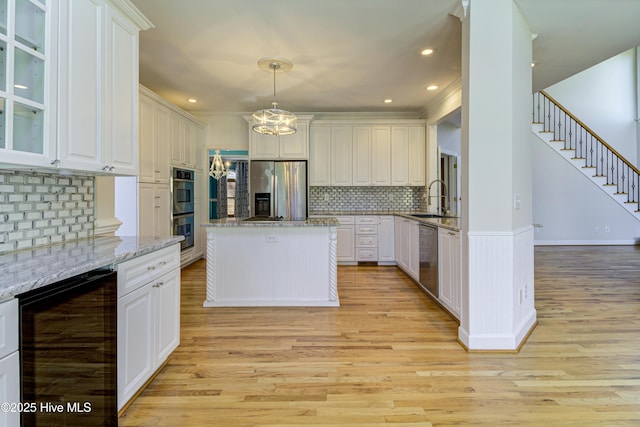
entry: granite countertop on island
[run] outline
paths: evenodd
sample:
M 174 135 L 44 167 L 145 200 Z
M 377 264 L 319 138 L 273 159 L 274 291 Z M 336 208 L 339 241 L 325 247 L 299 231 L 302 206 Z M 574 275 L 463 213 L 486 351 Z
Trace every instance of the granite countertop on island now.
M 278 220 L 270 221 L 266 220 L 262 221 L 245 221 L 244 219 L 234 218 L 227 218 L 215 220 L 211 220 L 210 222 L 201 224 L 201 226 L 208 227 L 318 227 L 339 226 L 340 224 L 336 218 L 328 216 L 324 216 L 322 217 L 307 218 L 307 220 L 295 221 Z
M 105 236 L 78 240 L 52 245 L 6 253 L 0 255 L 0 301 L 31 290 L 36 289 L 99 268 L 122 262 L 178 243 L 183 240 L 185 236 L 149 237 L 132 236 L 128 237 L 119 237 Z

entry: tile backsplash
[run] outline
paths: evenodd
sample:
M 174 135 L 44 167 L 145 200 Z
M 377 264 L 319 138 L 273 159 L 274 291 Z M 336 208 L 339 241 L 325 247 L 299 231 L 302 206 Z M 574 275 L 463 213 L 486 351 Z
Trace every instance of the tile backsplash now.
M 372 186 L 368 187 L 331 187 L 310 187 L 309 202 L 309 208 L 310 212 L 333 211 L 348 211 L 352 210 L 367 211 L 395 211 L 426 210 L 425 187 Z
M 94 177 L 84 176 L 66 176 L 26 172 L 0 171 L 0 253 L 89 237 L 93 236 L 94 224 Z

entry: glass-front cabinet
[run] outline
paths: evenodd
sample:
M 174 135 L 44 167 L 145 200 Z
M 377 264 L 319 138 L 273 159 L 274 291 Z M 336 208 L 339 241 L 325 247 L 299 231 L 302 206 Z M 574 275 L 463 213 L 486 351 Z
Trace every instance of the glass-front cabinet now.
M 54 44 L 51 39 L 53 33 L 50 28 L 52 20 L 50 9 L 47 0 L 0 0 L 0 150 L 1 156 L 0 163 L 18 164 L 38 166 L 48 166 L 55 155 L 55 138 L 51 127 L 55 121 L 48 106 L 54 104 L 52 86 L 55 80 L 51 74 L 52 60 L 55 56 L 51 48 Z

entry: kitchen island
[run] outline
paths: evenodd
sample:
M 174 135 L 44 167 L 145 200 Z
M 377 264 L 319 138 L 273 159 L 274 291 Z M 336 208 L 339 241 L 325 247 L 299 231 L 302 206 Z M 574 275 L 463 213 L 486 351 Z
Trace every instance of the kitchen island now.
M 245 221 L 238 219 L 215 220 L 202 225 L 207 228 L 206 269 L 206 299 L 203 305 L 207 307 L 242 306 L 321 306 L 332 307 L 339 306 L 337 283 L 337 219 L 330 217 L 308 219 L 304 221 Z

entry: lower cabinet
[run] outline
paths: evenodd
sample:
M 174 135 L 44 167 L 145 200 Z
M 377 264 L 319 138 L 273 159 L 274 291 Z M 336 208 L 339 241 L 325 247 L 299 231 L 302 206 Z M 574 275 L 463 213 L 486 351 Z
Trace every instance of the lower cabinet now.
M 460 233 L 455 231 L 439 228 L 438 232 L 438 236 L 439 292 L 439 300 L 456 318 L 460 319 L 461 303 L 461 246 Z
M 337 228 L 337 263 L 353 263 L 356 261 L 355 254 L 355 218 L 352 216 L 336 216 L 340 224 Z
M 137 393 L 162 365 L 174 349 L 179 345 L 180 335 L 180 254 L 179 245 L 175 245 L 125 262 L 118 266 L 118 408 L 121 409 Z
M 396 217 L 394 234 L 396 264 L 411 277 L 415 280 L 419 280 L 419 235 L 418 222 L 416 221 L 401 217 Z
M 378 216 L 378 263 L 388 263 L 395 264 L 395 251 L 394 228 L 394 216 L 388 215 L 390 216 Z
M 18 347 L 18 299 L 13 299 L 0 304 L 0 402 L 18 404 L 20 401 L 20 361 Z M 16 411 L 3 411 L 0 411 L 0 426 L 16 426 L 20 425 L 20 412 Z

